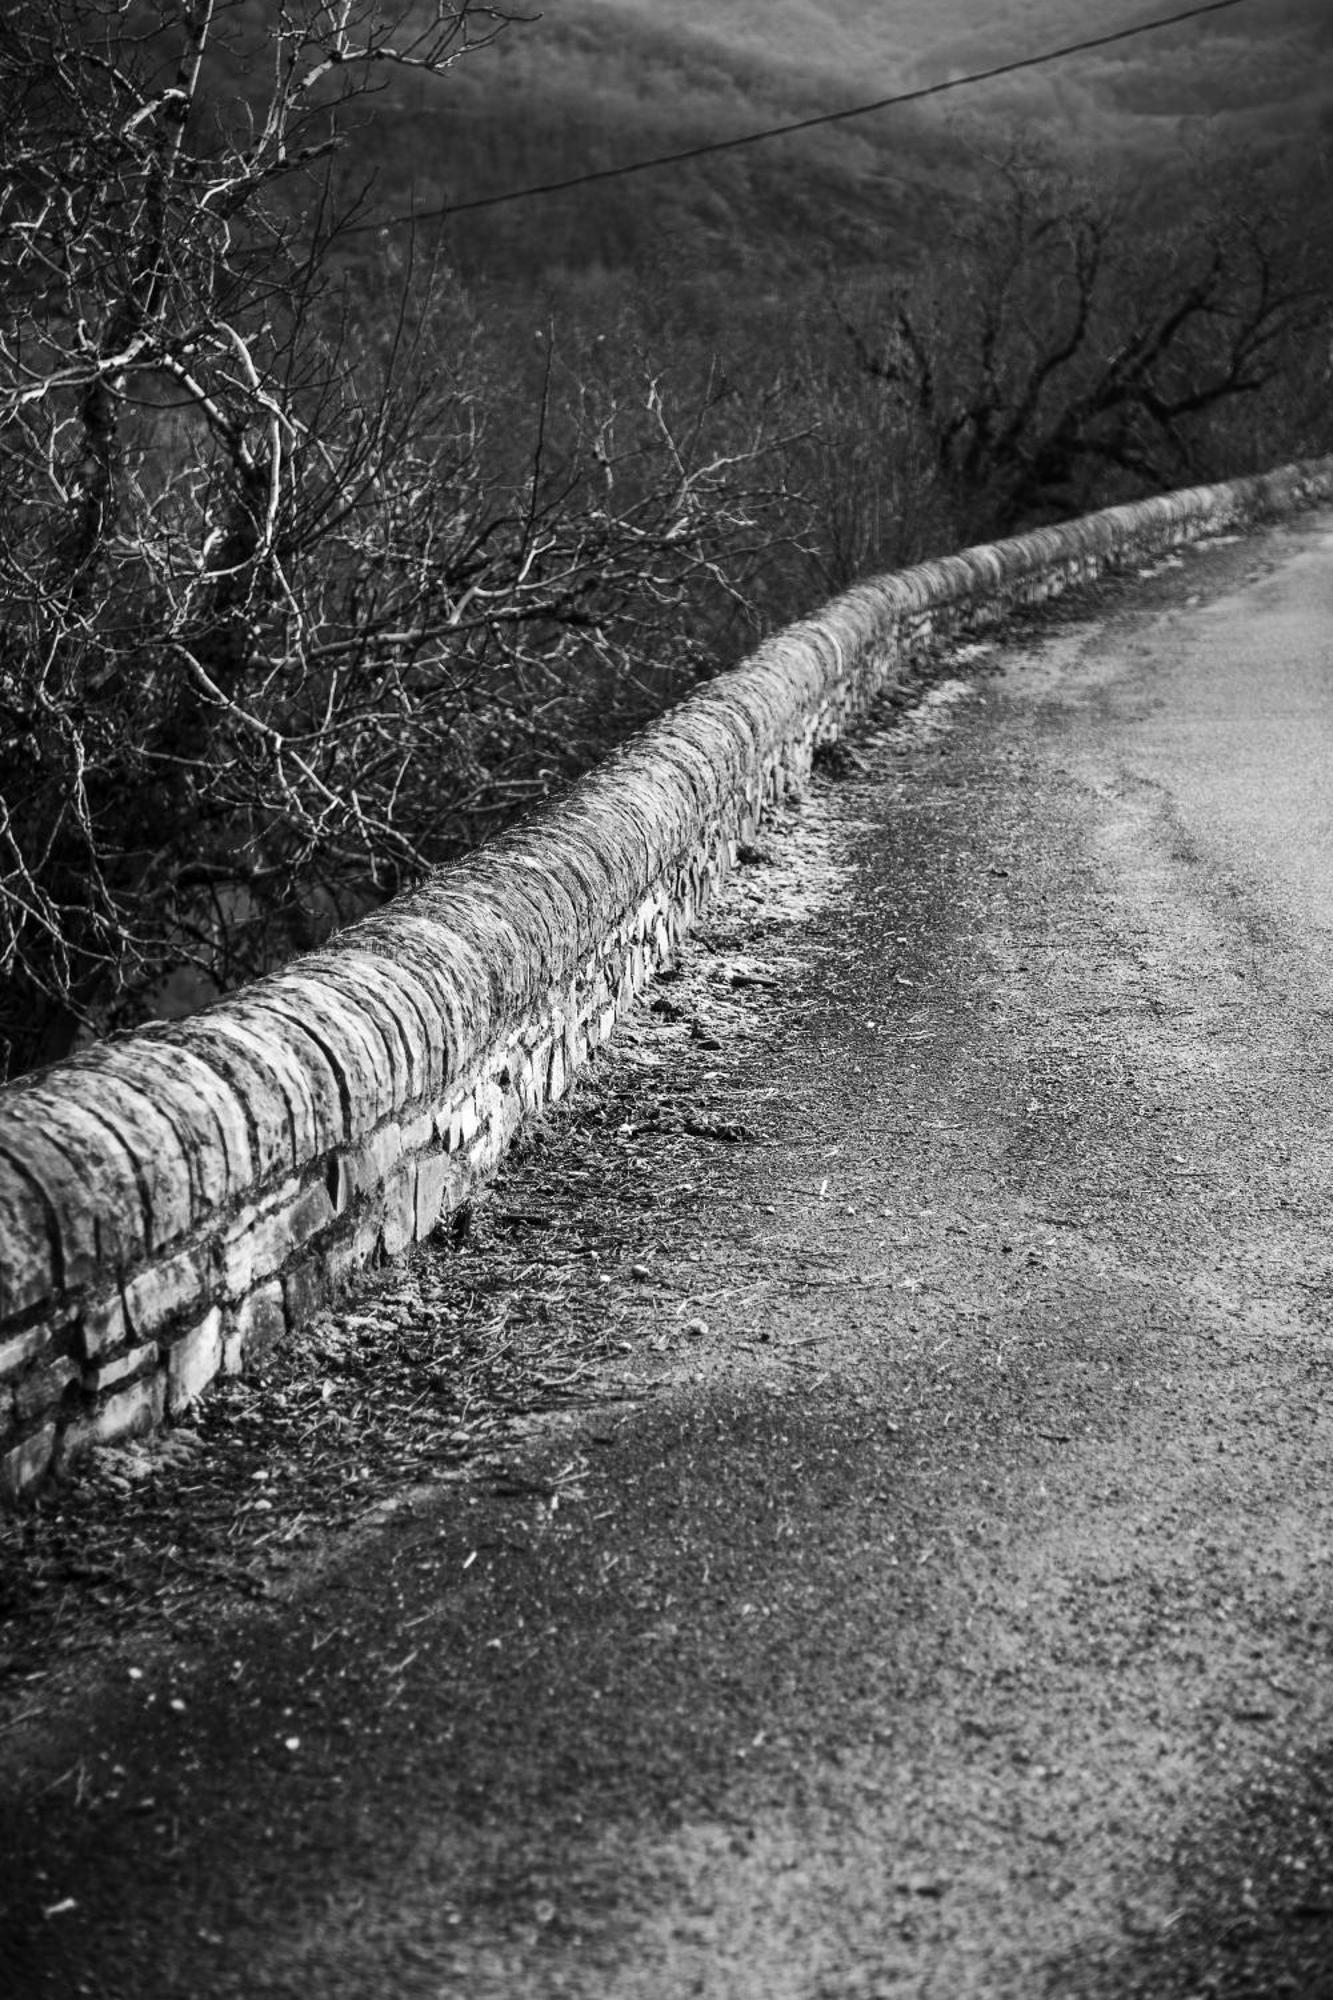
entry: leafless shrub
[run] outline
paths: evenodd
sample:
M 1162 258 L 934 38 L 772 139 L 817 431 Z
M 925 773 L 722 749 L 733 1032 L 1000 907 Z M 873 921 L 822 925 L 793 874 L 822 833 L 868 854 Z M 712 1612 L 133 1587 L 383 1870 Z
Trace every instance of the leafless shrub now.
M 1141 189 L 1094 177 L 1081 179 L 1021 151 L 990 166 L 988 198 L 956 219 L 952 240 L 927 270 L 874 289 L 871 299 L 840 301 L 841 321 L 861 371 L 928 446 L 960 533 L 991 533 L 1185 481 L 1244 471 L 1323 444 L 1327 434 L 1327 343 L 1333 287 L 1328 250 L 1266 185 L 1263 169 L 1250 162 L 1207 163 L 1171 193 L 1169 218 L 1154 210 Z
M 498 9 L 467 4 L 434 9 L 292 0 L 262 29 L 243 0 L 190 0 L 145 25 L 116 0 L 19 0 L 0 32 L 0 967 L 0 1075 L 62 1054 L 81 1031 L 118 1026 L 163 1003 L 164 983 L 192 968 L 196 994 L 247 976 L 413 877 L 549 787 L 661 695 L 700 673 L 782 499 L 760 481 L 762 443 L 709 387 L 687 399 L 644 357 L 584 378 L 548 350 L 532 398 L 519 394 L 443 270 L 345 258 L 350 223 L 330 163 L 381 73 L 398 67 L 438 76 L 506 24 Z M 270 83 L 259 100 L 220 103 L 208 65 L 223 36 L 259 33 Z

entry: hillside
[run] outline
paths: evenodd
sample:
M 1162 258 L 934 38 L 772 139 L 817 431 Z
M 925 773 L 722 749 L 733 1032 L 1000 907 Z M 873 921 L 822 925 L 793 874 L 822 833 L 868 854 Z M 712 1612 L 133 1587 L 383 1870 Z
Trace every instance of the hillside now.
M 450 250 L 470 273 L 503 279 L 572 270 L 737 267 L 771 275 L 904 253 L 936 240 L 954 201 L 984 196 L 985 156 L 1010 146 L 1016 134 L 1073 157 L 1139 161 L 1156 175 L 1178 155 L 1250 145 L 1308 165 L 1312 140 L 1333 106 L 1333 15 L 1322 0 L 1251 0 L 1231 12 L 936 99 L 690 163 L 456 217 L 447 227 Z M 698 144 L 956 76 L 1162 13 L 1162 0 L 1124 0 L 1111 13 L 1077 0 L 1001 0 L 981 11 L 969 0 L 907 0 L 877 11 L 848 0 L 721 0 L 702 23 L 693 0 L 551 0 L 538 19 L 512 28 L 495 47 L 458 66 L 444 93 L 405 95 L 360 161 L 377 175 L 376 201 L 426 211 Z
M 1248 0 L 1227 12 L 909 106 L 588 186 L 440 217 L 442 211 L 922 87 L 1156 17 L 1181 0 L 1117 0 L 1113 8 L 1061 0 L 905 0 L 870 8 L 860 0 L 718 0 L 705 11 L 693 0 L 553 0 L 430 84 L 389 71 L 373 104 L 362 109 L 344 155 L 344 187 L 364 194 L 367 218 L 387 219 L 400 242 L 410 214 L 474 284 L 495 284 L 536 304 L 549 293 L 600 296 L 613 275 L 705 292 L 742 274 L 762 300 L 813 270 L 881 266 L 939 243 L 960 203 L 984 201 L 991 160 L 1020 140 L 1076 162 L 1139 166 L 1161 200 L 1175 162 L 1251 149 L 1285 159 L 1293 178 L 1314 173 L 1333 122 L 1333 12 L 1324 0 Z M 242 99 L 256 87 L 266 16 L 261 0 L 239 0 L 214 60 L 220 101 Z

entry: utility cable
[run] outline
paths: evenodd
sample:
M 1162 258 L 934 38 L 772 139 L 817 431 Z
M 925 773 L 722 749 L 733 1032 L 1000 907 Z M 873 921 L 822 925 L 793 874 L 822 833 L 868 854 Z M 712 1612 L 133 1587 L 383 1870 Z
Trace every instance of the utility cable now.
M 903 91 L 871 101 L 633 161 L 496 193 L 354 225 L 349 233 L 360 233 L 484 210 L 581 188 L 758 144 L 776 138 L 866 116 L 885 109 L 914 103 L 1122 43 L 1152 32 L 1230 10 L 1246 0 L 1205 0 L 1201 3 L 1133 26 L 1074 41 L 1039 53 L 1013 59 L 957 77 Z

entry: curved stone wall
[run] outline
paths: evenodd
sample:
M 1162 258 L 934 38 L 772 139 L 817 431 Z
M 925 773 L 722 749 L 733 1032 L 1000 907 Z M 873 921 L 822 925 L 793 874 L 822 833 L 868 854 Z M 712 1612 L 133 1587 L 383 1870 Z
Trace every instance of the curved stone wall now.
M 178 1417 L 219 1370 L 238 1371 L 364 1270 L 418 1243 L 490 1173 L 518 1126 L 553 1098 L 688 929 L 771 801 L 805 774 L 815 747 L 833 738 L 923 650 L 1114 566 L 1235 525 L 1333 497 L 1333 460 L 1118 508 L 861 584 L 668 712 L 553 806 L 286 968 L 192 1018 L 105 1044 L 0 1091 L 0 1492 L 12 1500 L 81 1449 Z

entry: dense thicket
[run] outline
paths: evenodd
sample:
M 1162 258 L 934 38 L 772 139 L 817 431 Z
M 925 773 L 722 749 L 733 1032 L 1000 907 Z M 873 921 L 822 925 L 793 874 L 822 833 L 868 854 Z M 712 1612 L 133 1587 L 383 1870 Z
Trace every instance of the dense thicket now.
M 1195 185 L 1168 228 L 1129 190 L 1011 156 L 986 176 L 987 194 L 927 257 L 835 257 L 782 279 L 759 243 L 749 286 L 635 246 L 622 271 L 571 265 L 535 290 L 454 275 L 435 231 L 380 230 L 360 162 L 397 101 L 382 78 L 449 93 L 454 63 L 485 64 L 498 10 L 291 1 L 278 16 L 245 0 L 192 0 L 139 15 L 113 0 L 17 0 L 0 31 L 0 1073 L 61 1055 L 74 1041 L 233 985 L 394 890 L 557 785 L 649 712 L 779 622 L 855 576 L 957 541 L 1186 477 L 1234 472 L 1326 444 L 1328 271 L 1309 214 L 1293 224 L 1257 169 Z

